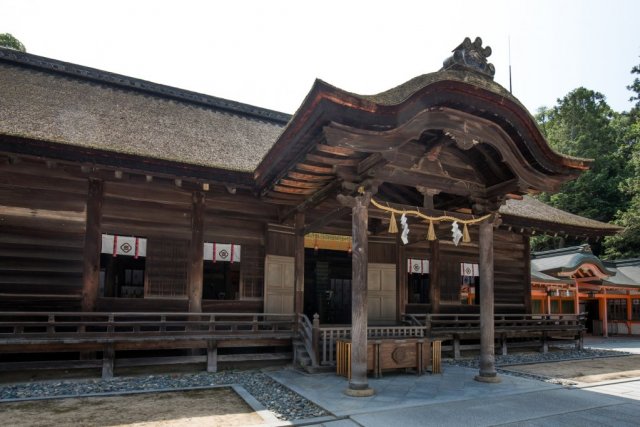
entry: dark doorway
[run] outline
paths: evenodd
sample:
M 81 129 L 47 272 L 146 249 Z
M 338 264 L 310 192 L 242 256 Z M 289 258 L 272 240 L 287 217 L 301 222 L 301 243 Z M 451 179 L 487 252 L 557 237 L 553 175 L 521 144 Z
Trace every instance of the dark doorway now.
M 203 265 L 203 291 L 202 298 L 206 300 L 235 300 L 239 299 L 240 263 L 220 262 L 205 261 Z
M 593 334 L 593 322 L 599 320 L 599 301 L 595 299 L 591 300 L 581 301 L 579 306 L 581 314 L 582 313 L 586 312 L 587 315 L 586 320 L 586 324 L 587 332 Z
M 132 298 L 144 298 L 145 259 L 144 257 L 119 256 L 115 257 L 109 254 L 101 254 L 100 262 L 101 264 L 100 281 L 101 295 L 105 297 Z
M 351 257 L 349 253 L 342 251 L 305 249 L 305 301 L 304 312 L 310 320 L 315 313 L 319 314 L 321 323 L 338 324 L 349 324 L 351 320 Z
M 416 304 L 425 304 L 430 303 L 429 294 L 429 274 L 414 274 L 408 274 L 409 303 Z

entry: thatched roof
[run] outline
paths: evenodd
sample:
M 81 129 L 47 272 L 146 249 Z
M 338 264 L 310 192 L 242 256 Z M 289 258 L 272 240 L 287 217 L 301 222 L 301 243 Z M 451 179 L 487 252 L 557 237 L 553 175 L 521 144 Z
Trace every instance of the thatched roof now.
M 252 172 L 276 140 L 288 119 L 288 115 L 235 102 L 160 85 L 106 72 L 0 48 L 0 134 L 68 145 L 240 172 Z

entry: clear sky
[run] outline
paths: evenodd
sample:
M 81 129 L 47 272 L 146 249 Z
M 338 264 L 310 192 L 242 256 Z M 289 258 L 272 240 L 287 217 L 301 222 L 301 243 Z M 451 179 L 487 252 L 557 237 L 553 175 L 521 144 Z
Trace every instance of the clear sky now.
M 580 86 L 602 92 L 614 110 L 621 111 L 630 109 L 628 86 L 632 80 L 631 68 L 640 62 L 640 0 L 508 0 L 460 1 L 392 0 L 248 1 L 238 0 L 218 1 L 162 0 L 54 1 L 0 0 L 0 33 L 9 32 L 23 42 L 31 53 L 290 113 L 297 109 L 316 77 L 351 92 L 370 94 L 386 90 L 420 74 L 438 70 L 452 49 L 466 37 L 479 37 L 494 50 L 490 60 L 496 67 L 496 81 L 508 88 L 509 38 L 510 42 L 514 94 L 533 113 L 541 106 L 553 106 L 558 98 Z

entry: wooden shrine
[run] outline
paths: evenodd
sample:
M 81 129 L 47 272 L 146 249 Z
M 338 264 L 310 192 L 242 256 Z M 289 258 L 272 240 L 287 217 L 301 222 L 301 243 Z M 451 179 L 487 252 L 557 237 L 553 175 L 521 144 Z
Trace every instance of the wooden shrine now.
M 317 80 L 294 116 L 0 47 L 0 310 L 7 312 L 0 324 L 0 352 L 27 350 L 21 343 L 43 340 L 41 349 L 58 349 L 59 319 L 69 312 L 105 314 L 94 332 L 80 318 L 75 325 L 91 350 L 120 338 L 110 316 L 156 314 L 146 335 L 164 336 L 163 317 L 180 312 L 176 342 L 195 331 L 183 348 L 206 348 L 211 359 L 220 336 L 241 347 L 299 338 L 312 362 L 335 361 L 334 338 L 350 338 L 352 347 L 349 394 L 367 394 L 367 333 L 424 336 L 426 326 L 402 324 L 410 314 L 464 314 L 480 316 L 481 364 L 478 380 L 494 381 L 494 314 L 531 315 L 529 237 L 537 231 L 596 237 L 617 232 L 618 227 L 582 219 L 546 206 L 526 194 L 554 190 L 589 167 L 590 161 L 561 155 L 551 150 L 529 112 L 508 91 L 493 81 L 493 66 L 486 61 L 491 49 L 467 38 L 437 72 L 425 74 L 378 95 L 356 95 Z M 240 331 L 217 329 L 205 315 L 246 314 Z M 289 315 L 287 325 L 275 330 L 269 315 Z M 143 338 L 146 332 L 129 325 L 127 342 Z M 28 313 L 39 316 L 34 329 L 28 329 Z M 264 329 L 274 336 L 250 338 Z M 330 338 L 320 324 L 333 324 Z

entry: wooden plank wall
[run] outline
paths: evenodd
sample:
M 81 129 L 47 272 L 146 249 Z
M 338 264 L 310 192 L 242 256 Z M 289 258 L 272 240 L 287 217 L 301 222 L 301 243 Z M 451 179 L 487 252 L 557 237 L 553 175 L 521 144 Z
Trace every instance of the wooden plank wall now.
M 9 161 L 5 158 L 0 165 L 0 310 L 79 310 L 82 284 L 82 260 L 88 178 L 95 171 L 83 170 L 77 165 L 68 165 L 21 159 Z M 193 184 L 184 189 L 171 180 L 95 170 L 105 180 L 101 228 L 104 233 L 144 237 L 148 239 L 148 296 L 163 296 L 159 299 L 129 299 L 99 298 L 97 310 L 134 311 L 186 311 L 184 299 L 186 281 L 183 267 L 188 252 L 185 245 L 191 237 L 191 216 Z M 251 282 L 248 293 L 251 298 L 261 298 L 266 224 L 277 218 L 277 207 L 259 201 L 248 191 L 213 186 L 206 194 L 205 227 L 205 241 L 242 244 L 246 261 L 242 274 Z M 261 308 L 262 300 L 243 303 L 232 301 L 221 309 L 236 308 L 243 311 Z M 207 302 L 204 306 L 214 310 L 218 302 Z M 174 276 L 172 280 L 160 283 L 169 276 Z
M 61 170 L 44 168 L 22 163 L 0 165 L 0 310 L 79 310 L 82 281 L 82 255 L 85 218 L 85 203 L 88 186 L 87 179 L 73 177 Z M 47 176 L 41 176 L 43 168 Z
M 528 309 L 525 305 L 525 294 L 529 289 L 526 282 L 528 277 L 526 270 L 526 260 L 529 255 L 525 243 L 526 236 L 500 229 L 495 229 L 494 234 L 494 282 L 495 308 L 496 313 L 525 313 Z M 450 240 L 450 227 L 440 227 L 436 230 L 440 241 L 440 284 L 441 298 L 440 313 L 479 313 L 479 305 L 463 305 L 459 303 L 460 283 L 461 285 L 460 262 L 477 263 L 479 259 L 478 246 L 478 232 L 477 227 L 469 227 L 470 236 L 472 241 L 470 244 L 461 244 L 456 247 Z M 407 247 L 406 258 L 413 258 L 430 259 L 431 255 L 426 242 L 417 242 Z M 423 304 L 413 304 L 406 308 L 409 313 L 423 312 L 431 307 Z

